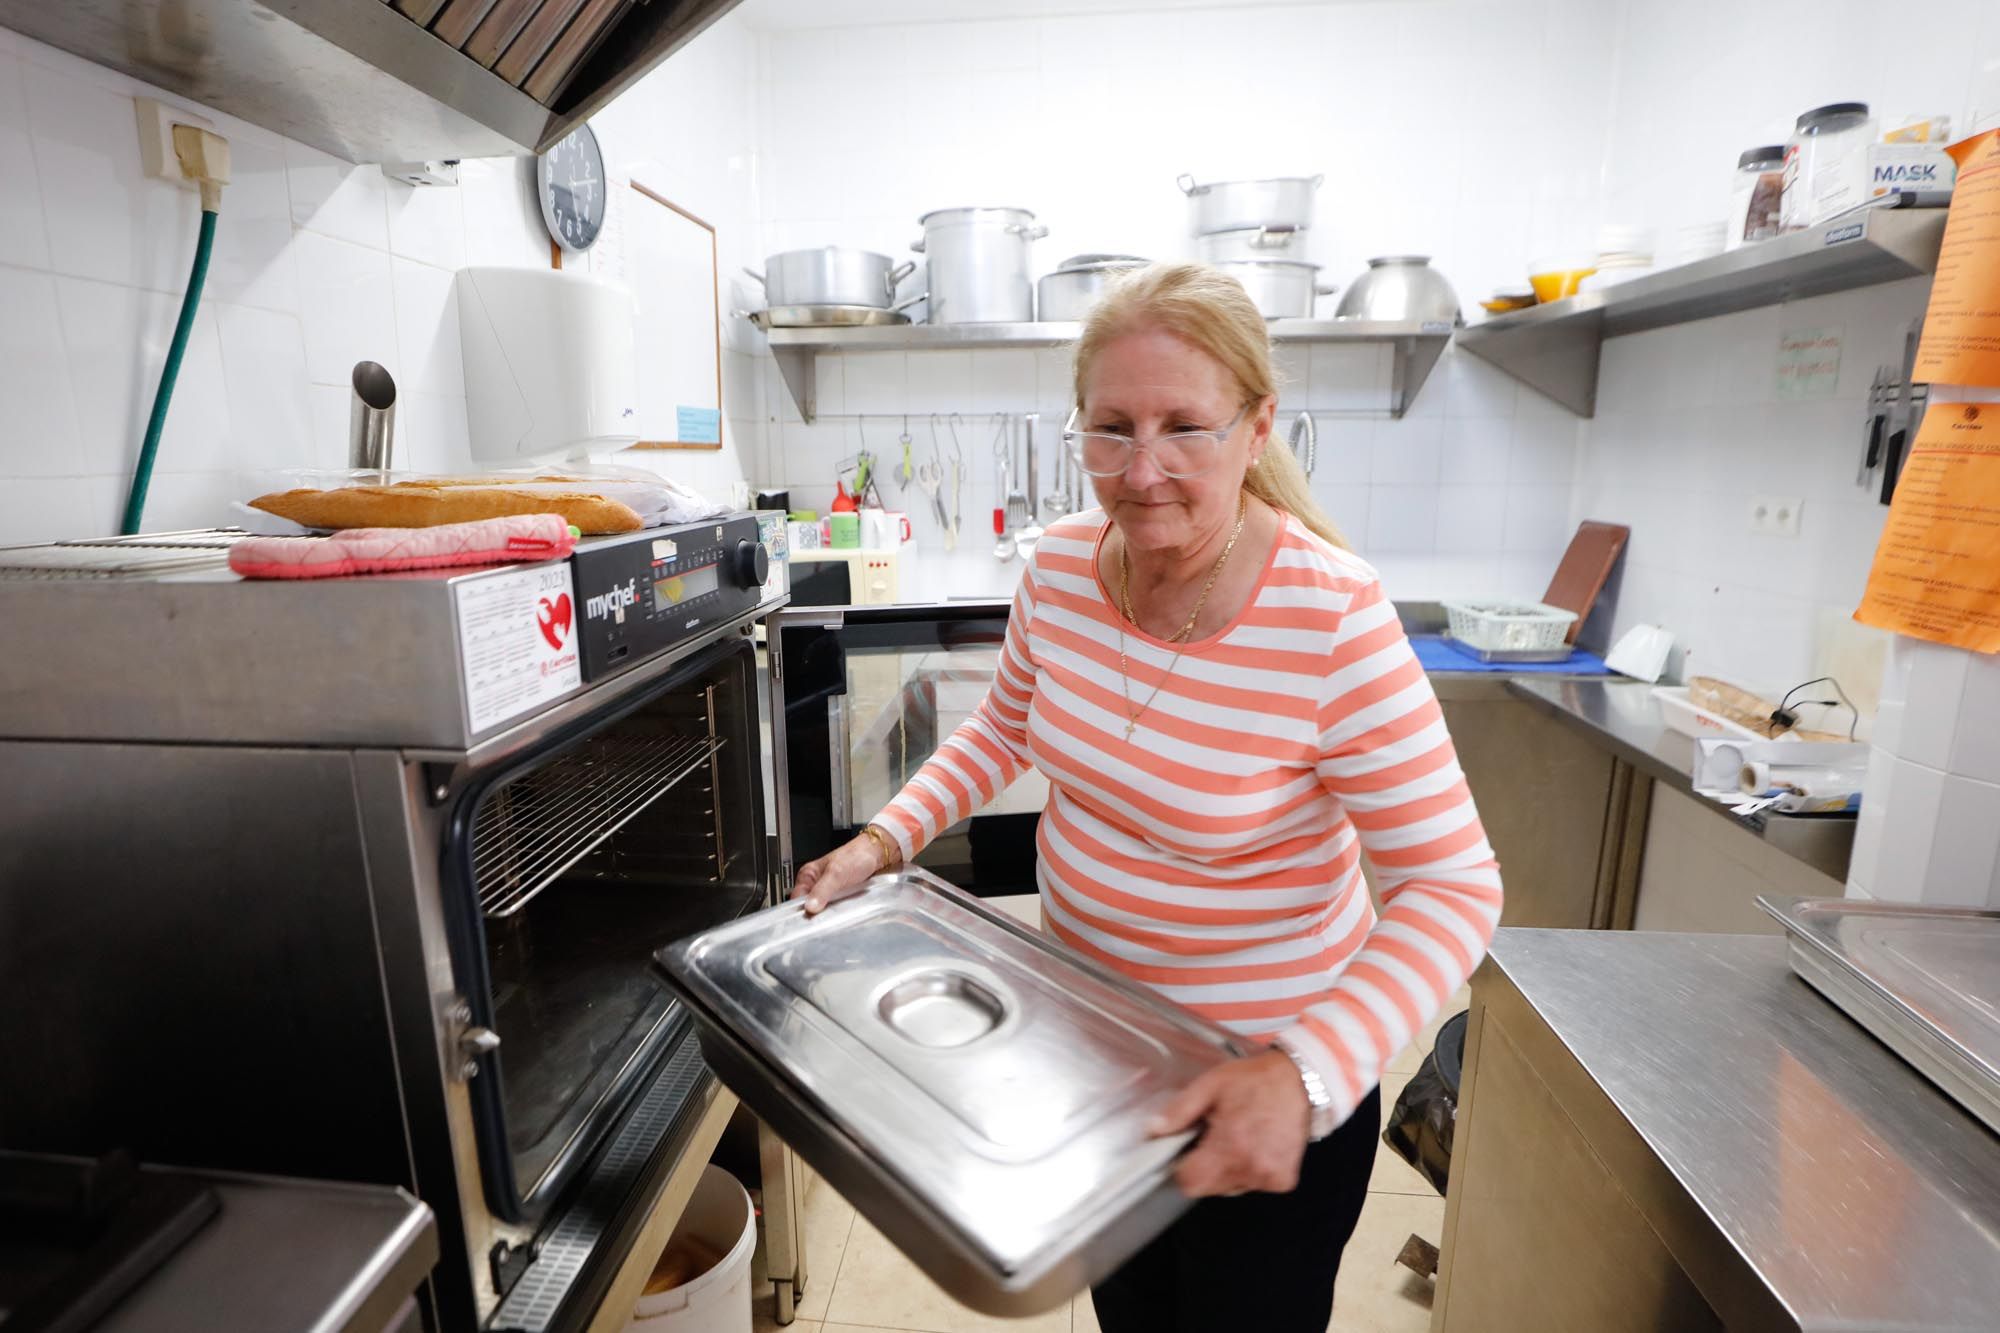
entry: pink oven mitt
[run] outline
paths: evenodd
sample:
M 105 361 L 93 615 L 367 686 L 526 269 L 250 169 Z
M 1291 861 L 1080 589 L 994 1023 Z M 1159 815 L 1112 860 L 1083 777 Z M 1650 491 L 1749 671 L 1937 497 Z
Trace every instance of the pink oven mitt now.
M 257 579 L 305 579 L 544 560 L 568 555 L 577 541 L 564 517 L 554 514 L 530 514 L 421 528 L 354 528 L 319 537 L 245 536 L 229 549 L 229 567 L 243 577 Z

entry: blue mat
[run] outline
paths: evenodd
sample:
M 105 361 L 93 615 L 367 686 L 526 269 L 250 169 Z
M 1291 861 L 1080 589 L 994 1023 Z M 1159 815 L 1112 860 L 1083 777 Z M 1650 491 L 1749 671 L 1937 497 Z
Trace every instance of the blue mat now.
M 1574 650 L 1570 658 L 1564 662 L 1541 663 L 1485 663 L 1438 635 L 1412 636 L 1410 641 L 1420 663 L 1427 672 L 1459 672 L 1520 674 L 1614 675 L 1599 656 L 1580 650 Z

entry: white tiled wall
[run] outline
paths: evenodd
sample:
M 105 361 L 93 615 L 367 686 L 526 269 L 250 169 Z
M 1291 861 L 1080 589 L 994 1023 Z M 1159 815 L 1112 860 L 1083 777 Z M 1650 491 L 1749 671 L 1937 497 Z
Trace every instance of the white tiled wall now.
M 758 34 L 734 16 L 725 16 L 667 63 L 592 118 L 614 180 L 638 180 L 716 227 L 722 316 L 724 448 L 720 453 L 633 451 L 618 455 L 619 464 L 654 468 L 727 501 L 743 482 L 764 470 L 760 351 L 762 338 L 730 313 L 747 305 L 741 268 L 762 263 L 758 231 L 758 72 L 761 58 Z
M 1905 330 L 1923 311 L 1929 283 L 1922 278 L 1617 338 L 1604 346 L 1597 417 L 1589 423 L 1576 496 L 1579 516 L 1627 523 L 1633 528 L 1616 609 L 1616 629 L 1652 621 L 1674 629 L 1684 648 L 1686 673 L 1718 674 L 1757 688 L 1782 690 L 1829 669 L 1869 696 L 1880 668 L 1838 661 L 1865 632 L 1850 624 L 1886 514 L 1874 485 L 1857 486 L 1867 391 L 1876 367 L 1900 362 Z M 1835 395 L 1784 401 L 1775 394 L 1777 348 L 1785 328 L 1841 328 L 1841 364 Z M 1794 539 L 1752 533 L 1750 509 L 1757 496 L 1802 499 L 1800 534 Z
M 1518 284 L 1527 250 L 1576 244 L 1594 235 L 1618 6 L 1593 0 L 1453 0 L 1447 3 L 1346 3 L 791 30 L 767 34 L 762 229 L 770 252 L 835 243 L 903 255 L 929 208 L 998 202 L 1031 207 L 1051 230 L 1035 249 L 1039 271 L 1076 252 L 1191 255 L 1179 173 L 1208 179 L 1327 173 L 1310 250 L 1327 280 L 1345 284 L 1377 253 L 1430 252 L 1469 307 L 1499 284 Z M 1388 358 L 1368 350 L 1325 350 L 1290 360 L 1285 408 L 1313 408 L 1322 432 L 1316 488 L 1357 547 L 1380 565 L 1398 596 L 1540 595 L 1569 532 L 1569 491 L 1578 424 L 1484 367 L 1449 353 L 1406 421 L 1377 420 L 1388 393 Z M 1070 402 L 1066 372 L 1052 355 L 976 352 L 820 360 L 822 413 L 884 414 L 864 426 L 871 448 L 893 448 L 906 411 L 923 443 L 930 411 L 1041 411 L 1051 440 Z M 990 427 L 981 427 L 962 545 L 986 552 L 945 559 L 933 523 L 916 517 L 918 554 L 905 593 L 1005 591 L 1018 570 L 992 561 Z M 797 503 L 818 503 L 829 491 L 834 463 L 857 448 L 864 423 L 848 420 L 802 426 L 774 373 L 766 376 L 772 483 L 790 485 Z M 894 78 L 854 80 L 863 66 L 898 71 Z
M 399 454 L 413 466 L 448 469 L 469 460 L 450 271 L 468 261 L 529 263 L 546 254 L 511 163 L 468 163 L 461 189 L 420 192 L 219 113 L 201 109 L 230 140 L 232 160 L 209 277 L 172 401 L 145 518 L 151 529 L 221 522 L 269 469 L 345 465 L 348 377 L 355 360 L 378 359 L 399 383 Z M 114 531 L 187 279 L 199 213 L 193 192 L 142 177 L 131 96 L 156 90 L 33 41 L 0 30 L 0 166 L 8 182 L 0 215 L 0 396 L 12 405 L 0 441 L 0 542 L 86 535 Z
M 1626 2 L 1620 35 L 1617 96 L 1611 115 L 1611 149 L 1604 172 L 1606 221 L 1667 227 L 1725 217 L 1734 161 L 1745 147 L 1784 142 L 1800 112 L 1835 101 L 1866 100 L 1879 118 L 1948 114 L 1958 135 L 2000 120 L 2000 7 L 1987 0 L 1926 0 L 1910 7 L 1883 0 L 1683 0 L 1670 4 Z
M 1916 279 L 1613 340 L 1604 347 L 1596 418 L 1586 424 L 1575 516 L 1629 523 L 1633 529 L 1616 615 L 1618 628 L 1650 620 L 1675 629 L 1685 650 L 1687 668 L 1778 691 L 1830 670 L 1868 707 L 1877 686 L 1884 637 L 1851 624 L 1886 511 L 1856 482 L 1866 390 L 1877 366 L 1900 363 L 1905 329 L 1922 314 L 1929 283 Z M 1959 133 L 2000 117 L 2000 9 L 1986 0 L 1945 0 L 1908 10 L 1868 0 L 1771 0 L 1750 4 L 1697 0 L 1675 5 L 1627 4 L 1619 37 L 1619 76 L 1605 176 L 1605 219 L 1668 226 L 1722 216 L 1736 153 L 1758 143 L 1781 142 L 1798 112 L 1834 100 L 1868 100 L 1881 115 L 1948 113 Z M 1782 329 L 1839 326 L 1844 341 L 1837 394 L 1830 398 L 1781 402 L 1775 395 L 1774 353 Z M 1748 530 L 1751 496 L 1804 497 L 1802 533 L 1795 539 L 1756 536 Z
M 213 261 L 170 410 L 145 517 L 151 530 L 232 520 L 231 503 L 263 488 L 276 468 L 345 466 L 351 366 L 364 357 L 386 364 L 399 383 L 398 464 L 425 470 L 465 469 L 471 461 L 451 273 L 465 264 L 547 265 L 549 253 L 526 159 L 464 162 L 459 188 L 414 189 L 207 108 L 199 108 L 231 142 L 233 179 L 224 193 Z M 194 192 L 142 177 L 131 97 L 142 94 L 182 103 L 138 82 L 0 28 L 0 404 L 0 544 L 114 531 L 187 278 L 199 216 Z M 608 153 L 717 225 L 726 261 L 754 250 L 754 34 L 726 18 L 598 119 Z M 661 467 L 725 495 L 743 480 L 739 436 L 755 452 L 762 434 L 756 364 L 741 350 L 725 355 L 726 441 L 722 454 L 625 454 L 618 461 Z

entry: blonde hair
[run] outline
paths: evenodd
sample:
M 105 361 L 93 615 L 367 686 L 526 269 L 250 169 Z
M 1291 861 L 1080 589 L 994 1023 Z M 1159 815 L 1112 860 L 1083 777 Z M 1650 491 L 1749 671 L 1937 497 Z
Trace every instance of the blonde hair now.
M 1073 352 L 1074 395 L 1080 408 L 1095 356 L 1110 340 L 1144 329 L 1164 329 L 1212 356 L 1239 383 L 1245 402 L 1275 396 L 1279 384 L 1267 323 L 1237 279 L 1203 263 L 1157 263 L 1123 276 L 1091 308 Z M 1342 550 L 1348 547 L 1338 528 L 1313 499 L 1303 467 L 1274 433 L 1258 463 L 1246 471 L 1243 490 L 1295 518 L 1317 535 Z

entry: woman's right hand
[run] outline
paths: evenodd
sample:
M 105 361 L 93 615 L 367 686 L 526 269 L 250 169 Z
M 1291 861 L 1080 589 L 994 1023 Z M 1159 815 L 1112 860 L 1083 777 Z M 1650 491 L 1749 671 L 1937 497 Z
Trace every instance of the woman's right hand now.
M 828 854 L 809 863 L 799 871 L 790 895 L 792 899 L 803 899 L 807 916 L 815 915 L 833 901 L 853 893 L 878 872 L 882 851 L 875 840 L 864 833 Z

